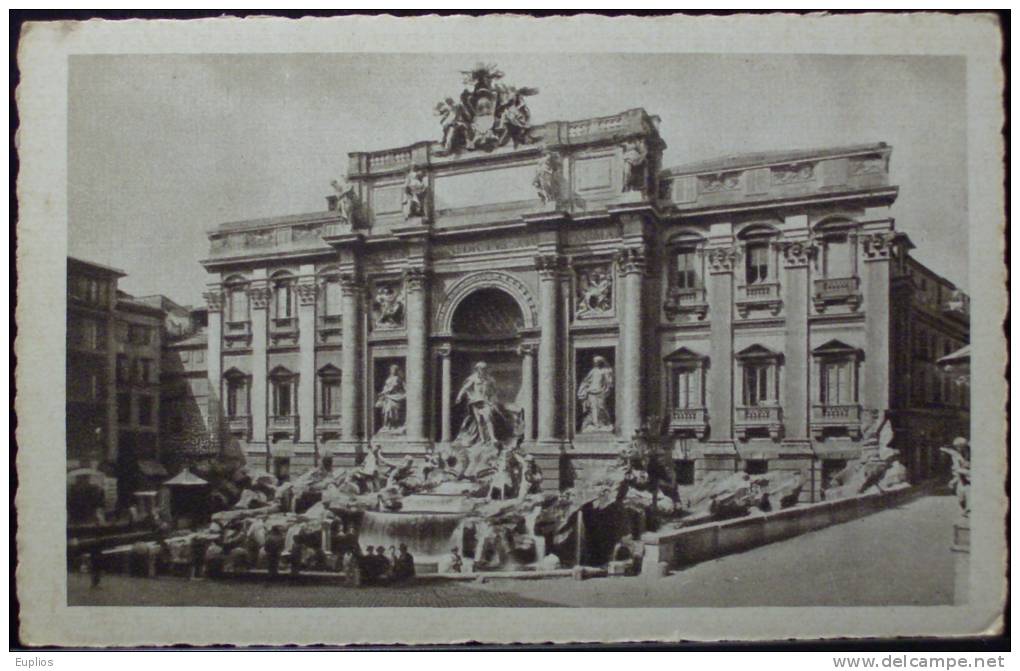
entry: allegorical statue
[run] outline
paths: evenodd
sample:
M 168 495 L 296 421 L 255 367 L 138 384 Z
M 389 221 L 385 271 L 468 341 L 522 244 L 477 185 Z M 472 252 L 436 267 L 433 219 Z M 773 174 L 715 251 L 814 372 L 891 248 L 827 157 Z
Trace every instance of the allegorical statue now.
M 582 417 L 581 432 L 591 431 L 596 432 L 612 431 L 614 427 L 610 406 L 611 395 L 614 387 L 614 376 L 613 371 L 604 357 L 596 355 L 593 359 L 593 366 L 580 385 L 577 391 L 577 398 L 581 401 Z
M 425 171 L 419 167 L 414 167 L 408 173 L 405 179 L 402 196 L 402 207 L 404 218 L 419 217 L 424 217 L 426 213 L 426 204 L 428 189 Z
M 377 328 L 397 328 L 403 325 L 404 313 L 404 305 L 403 292 L 389 285 L 383 284 L 378 286 L 373 301 L 373 307 L 375 315 L 375 324 Z
M 597 268 L 579 275 L 577 290 L 578 298 L 575 310 L 576 316 L 580 317 L 600 315 L 612 312 L 612 280 L 609 271 Z
M 344 179 L 340 180 L 333 180 L 331 184 L 336 192 L 337 196 L 337 212 L 343 222 L 350 226 L 355 225 L 355 214 L 357 203 L 357 196 L 354 185 Z
M 514 147 L 532 141 L 530 134 L 530 112 L 525 101 L 525 97 L 537 94 L 536 88 L 507 86 L 498 82 L 504 75 L 495 65 L 479 63 L 472 70 L 462 71 L 465 86 L 458 101 L 448 97 L 435 105 L 435 114 L 440 117 L 443 131 L 442 144 L 442 153 L 447 154 L 467 150 L 480 150 L 489 151 L 512 142 Z
M 379 433 L 392 434 L 399 434 L 404 432 L 404 411 L 406 400 L 406 390 L 400 366 L 395 364 L 390 366 L 390 371 L 382 389 L 378 394 L 375 406 L 381 410 L 382 424 Z
M 467 412 L 454 442 L 462 446 L 495 445 L 514 434 L 514 419 L 499 401 L 496 382 L 489 372 L 486 362 L 479 362 L 474 365 L 474 371 L 465 381 L 455 399 L 454 404 L 466 402 Z
M 559 192 L 559 161 L 557 155 L 550 153 L 543 156 L 539 164 L 538 170 L 533 180 L 533 184 L 542 203 L 554 203 L 558 200 Z
M 636 140 L 624 143 L 623 148 L 623 160 L 624 164 L 623 181 L 623 191 L 643 191 L 645 187 L 646 175 L 647 147 L 643 141 Z

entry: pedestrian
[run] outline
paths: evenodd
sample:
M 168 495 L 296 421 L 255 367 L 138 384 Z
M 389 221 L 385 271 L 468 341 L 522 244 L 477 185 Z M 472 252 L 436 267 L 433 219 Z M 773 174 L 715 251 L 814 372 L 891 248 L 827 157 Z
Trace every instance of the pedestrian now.
M 359 559 L 359 565 L 361 576 L 361 582 L 364 584 L 373 584 L 377 576 L 377 565 L 376 557 L 373 545 L 367 545 L 364 553 Z
M 451 550 L 450 556 L 448 559 L 447 571 L 453 573 L 458 573 L 462 572 L 463 565 L 463 561 L 458 548 L 455 545 Z
M 93 589 L 99 588 L 102 570 L 102 555 L 100 547 L 96 546 L 90 551 L 89 558 L 90 580 L 90 587 Z
M 406 544 L 400 544 L 400 553 L 395 563 L 394 570 L 394 575 L 395 579 L 400 581 L 412 579 L 415 575 L 414 558 L 408 551 Z
M 388 549 L 387 554 L 388 559 L 391 567 L 395 567 L 398 559 L 398 555 L 396 547 L 391 545 Z
M 384 547 L 380 545 L 376 549 L 376 559 L 377 573 L 376 577 L 377 581 L 382 582 L 388 581 L 390 579 L 392 566 L 390 561 L 386 556 Z

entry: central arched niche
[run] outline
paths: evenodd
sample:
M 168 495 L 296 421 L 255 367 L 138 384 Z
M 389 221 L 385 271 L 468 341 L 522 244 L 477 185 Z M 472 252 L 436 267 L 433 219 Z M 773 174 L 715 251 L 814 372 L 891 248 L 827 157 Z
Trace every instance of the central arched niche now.
M 524 325 L 524 316 L 515 298 L 508 293 L 498 288 L 480 288 L 470 293 L 457 306 L 452 319 L 452 331 L 457 336 L 473 336 L 487 339 L 494 338 L 516 338 Z

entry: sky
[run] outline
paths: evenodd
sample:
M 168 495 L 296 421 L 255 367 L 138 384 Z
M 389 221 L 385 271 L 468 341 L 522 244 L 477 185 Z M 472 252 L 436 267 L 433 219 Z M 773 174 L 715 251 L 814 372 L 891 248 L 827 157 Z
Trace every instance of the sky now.
M 901 188 L 893 211 L 897 229 L 907 233 L 916 245 L 914 256 L 958 285 L 967 288 L 966 98 L 965 61 L 959 57 L 653 54 L 340 54 L 143 55 L 73 56 L 70 61 L 68 135 L 69 255 L 124 269 L 121 288 L 135 295 L 161 293 L 182 304 L 200 304 L 207 277 L 199 262 L 208 255 L 207 230 L 223 222 L 324 210 L 331 180 L 345 174 L 348 152 L 378 150 L 441 137 L 433 104 L 463 88 L 459 72 L 480 61 L 496 63 L 505 73 L 504 83 L 541 89 L 529 102 L 534 124 L 609 115 L 640 106 L 663 119 L 659 130 L 667 144 L 664 166 L 746 152 L 821 147 L 884 141 L 893 146 L 890 180 Z

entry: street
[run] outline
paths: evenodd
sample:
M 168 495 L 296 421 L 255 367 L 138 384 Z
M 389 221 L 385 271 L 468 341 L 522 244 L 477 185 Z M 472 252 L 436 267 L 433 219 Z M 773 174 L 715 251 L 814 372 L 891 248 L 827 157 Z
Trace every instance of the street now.
M 417 606 L 428 607 L 644 606 L 655 607 L 807 606 L 926 605 L 952 604 L 953 594 L 953 558 L 950 548 L 952 523 L 957 513 L 956 499 L 950 496 L 928 496 L 873 515 L 763 547 L 689 567 L 659 579 L 643 577 L 593 579 L 581 582 L 568 579 L 518 580 L 489 579 L 486 583 L 470 582 L 422 581 L 399 586 L 355 588 L 306 580 L 294 583 L 251 580 L 236 582 L 174 578 L 147 579 L 115 575 L 104 575 L 100 589 L 89 589 L 88 575 L 68 575 L 68 605 L 166 606 L 313 607 Z

